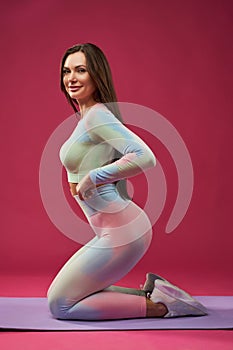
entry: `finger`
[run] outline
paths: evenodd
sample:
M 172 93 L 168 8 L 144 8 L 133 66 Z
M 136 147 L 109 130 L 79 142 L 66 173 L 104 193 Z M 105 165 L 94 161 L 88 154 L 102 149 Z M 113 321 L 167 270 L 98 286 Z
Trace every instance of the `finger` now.
M 79 196 L 80 200 L 84 200 L 84 199 L 80 190 L 80 186 L 79 183 L 76 187 L 76 194 Z
M 82 196 L 81 192 L 79 192 L 78 195 L 80 199 L 80 200 L 84 201 L 85 200 L 83 194 Z

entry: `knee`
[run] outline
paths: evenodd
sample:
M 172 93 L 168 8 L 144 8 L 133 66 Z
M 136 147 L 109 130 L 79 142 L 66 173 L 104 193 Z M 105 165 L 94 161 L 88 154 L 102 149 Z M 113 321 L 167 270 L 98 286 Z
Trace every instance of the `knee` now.
M 57 297 L 52 296 L 51 293 L 49 293 L 47 298 L 48 302 L 48 305 L 50 312 L 54 318 L 59 319 L 67 319 L 68 308 L 66 304 L 65 298 Z

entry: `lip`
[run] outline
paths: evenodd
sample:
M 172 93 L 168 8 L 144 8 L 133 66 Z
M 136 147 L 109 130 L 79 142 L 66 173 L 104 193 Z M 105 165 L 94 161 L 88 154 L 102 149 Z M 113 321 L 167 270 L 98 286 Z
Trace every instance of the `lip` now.
M 70 85 L 69 90 L 73 92 L 75 91 L 78 91 L 82 86 L 71 86 Z

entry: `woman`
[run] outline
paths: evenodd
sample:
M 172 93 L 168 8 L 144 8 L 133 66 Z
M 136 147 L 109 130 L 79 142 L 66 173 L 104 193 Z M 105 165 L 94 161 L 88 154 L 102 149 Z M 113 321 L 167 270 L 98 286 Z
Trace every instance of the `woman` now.
M 124 179 L 133 176 L 155 165 L 155 158 L 151 150 L 142 140 L 123 125 L 116 101 L 116 97 L 109 65 L 103 52 L 95 45 L 87 43 L 70 48 L 65 52 L 61 65 L 61 88 L 69 102 L 75 111 L 80 116 L 80 120 L 71 136 L 62 147 L 60 153 L 60 158 L 66 169 L 71 193 L 74 198 L 81 207 L 96 235 L 92 240 L 71 257 L 58 274 L 50 286 L 48 293 L 48 299 L 50 310 L 54 317 L 61 319 L 97 320 L 148 317 L 168 317 L 190 315 L 202 315 L 206 313 L 204 307 L 189 295 L 162 278 L 153 274 L 147 274 L 147 280 L 142 290 L 113 286 L 113 284 L 129 272 L 143 256 L 150 245 L 152 234 L 151 225 L 145 213 L 129 197 L 127 193 Z

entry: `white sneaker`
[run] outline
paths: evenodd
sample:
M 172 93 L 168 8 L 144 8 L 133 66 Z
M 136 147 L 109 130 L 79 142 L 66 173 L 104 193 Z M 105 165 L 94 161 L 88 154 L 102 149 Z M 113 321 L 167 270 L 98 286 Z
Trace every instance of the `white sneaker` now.
M 147 296 L 149 293 L 149 296 L 152 292 L 154 288 L 154 281 L 157 279 L 165 280 L 166 279 L 156 274 L 150 272 L 146 274 L 146 280 L 143 286 L 141 286 L 141 289 L 147 293 Z
M 168 308 L 168 313 L 163 317 L 167 318 L 170 317 L 189 316 L 193 315 L 194 316 L 202 316 L 207 314 L 206 308 L 200 303 L 187 293 L 179 288 L 173 285 L 167 281 L 156 279 L 154 282 L 154 288 L 152 293 L 150 297 L 151 301 L 155 303 L 162 303 Z

